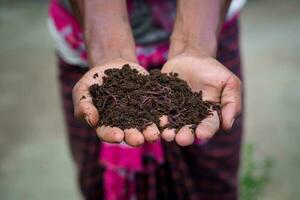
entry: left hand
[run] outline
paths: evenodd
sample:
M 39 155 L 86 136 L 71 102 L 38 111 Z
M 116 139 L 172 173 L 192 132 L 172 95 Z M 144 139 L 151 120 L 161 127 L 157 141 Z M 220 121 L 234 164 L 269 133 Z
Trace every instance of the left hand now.
M 183 53 L 173 57 L 166 62 L 162 69 L 162 73 L 168 73 L 172 72 L 177 73 L 180 78 L 186 81 L 193 91 L 198 91 L 202 90 L 203 100 L 219 103 L 221 103 L 221 112 L 222 120 L 221 125 L 224 130 L 230 130 L 233 124 L 234 120 L 241 112 L 241 80 L 223 65 L 215 59 L 211 57 L 204 57 L 199 55 Z M 220 118 L 215 110 L 212 115 L 201 121 L 195 131 L 197 139 L 206 140 L 210 138 L 218 131 L 220 124 Z M 176 142 L 180 145 L 184 146 L 192 144 L 194 140 L 194 135 L 188 127 L 188 124 L 179 130 L 175 137 Z M 174 135 L 175 130 L 165 129 L 162 134 L 162 138 L 169 138 L 164 136 Z

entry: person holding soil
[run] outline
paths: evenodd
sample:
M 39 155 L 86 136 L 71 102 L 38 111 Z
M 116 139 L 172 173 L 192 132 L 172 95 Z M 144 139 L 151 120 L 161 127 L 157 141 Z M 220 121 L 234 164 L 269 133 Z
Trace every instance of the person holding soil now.
M 60 80 L 71 150 L 77 165 L 80 187 L 85 199 L 217 199 L 238 199 L 237 178 L 242 127 L 242 122 L 240 114 L 242 105 L 241 94 L 241 76 L 238 37 L 238 13 L 245 1 L 239 0 L 189 0 L 168 0 L 164 1 L 154 0 L 137 1 L 113 0 L 108 1 L 100 0 L 51 0 L 49 10 L 49 29 L 56 43 L 59 60 Z M 199 141 L 185 147 L 187 135 L 193 134 L 188 124 L 180 128 L 177 133 L 180 137 L 174 143 L 161 139 L 153 143 L 147 143 L 154 137 L 160 137 L 159 124 L 153 123 L 141 131 L 133 128 L 123 130 L 118 127 L 97 127 L 99 114 L 89 93 L 89 87 L 95 83 L 95 74 L 102 78 L 106 69 L 119 68 L 127 64 L 146 75 L 151 68 L 160 68 L 163 73 L 176 73 L 195 91 L 203 91 L 203 100 L 221 103 L 221 115 L 214 111 L 212 115 L 202 121 L 195 130 L 195 134 Z M 88 125 L 74 120 L 73 111 L 76 118 L 85 120 Z M 175 129 L 166 129 L 161 132 L 175 133 Z M 169 121 L 161 119 L 163 125 Z

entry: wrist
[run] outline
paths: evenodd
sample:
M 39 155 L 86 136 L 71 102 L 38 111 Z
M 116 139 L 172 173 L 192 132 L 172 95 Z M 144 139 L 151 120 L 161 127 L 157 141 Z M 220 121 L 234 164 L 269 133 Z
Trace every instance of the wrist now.
M 171 35 L 170 57 L 175 56 L 179 54 L 185 53 L 201 55 L 207 57 L 215 57 L 216 55 L 219 27 L 221 23 L 220 20 L 220 13 L 222 5 L 222 1 L 191 0 L 189 1 L 178 1 L 176 15 L 176 19 L 174 25 L 172 36 Z
M 134 41 L 129 24 L 125 23 L 120 23 L 120 20 L 115 21 L 111 20 L 113 25 L 108 28 L 105 28 L 106 31 L 103 31 L 104 27 L 102 26 L 104 22 L 98 21 L 93 23 L 90 21 L 85 30 L 85 39 L 87 48 L 89 64 L 92 66 L 100 65 L 105 62 L 110 60 L 117 59 L 121 59 L 128 60 L 133 62 L 137 62 L 135 51 L 135 45 Z M 118 29 L 124 30 L 121 33 Z
M 128 17 L 127 10 L 126 1 L 114 0 L 109 1 L 99 0 L 91 0 L 85 1 L 84 8 L 83 16 L 84 22 L 84 32 L 85 42 L 87 47 L 88 61 L 90 66 L 98 66 L 109 61 L 114 60 L 120 59 L 127 60 L 133 62 L 137 62 L 135 51 L 135 44 L 130 25 Z
M 199 37 L 185 36 L 175 35 L 173 34 L 170 39 L 170 45 L 168 58 L 171 58 L 180 54 L 187 54 L 198 55 L 202 57 L 214 57 L 216 56 L 217 48 L 217 37 L 209 36 L 211 37 Z
M 101 48 L 98 50 L 90 51 L 89 54 L 89 63 L 91 68 L 95 66 L 97 66 L 110 62 L 114 60 L 122 60 L 135 63 L 138 63 L 138 61 L 134 50 L 124 49 L 113 49 Z

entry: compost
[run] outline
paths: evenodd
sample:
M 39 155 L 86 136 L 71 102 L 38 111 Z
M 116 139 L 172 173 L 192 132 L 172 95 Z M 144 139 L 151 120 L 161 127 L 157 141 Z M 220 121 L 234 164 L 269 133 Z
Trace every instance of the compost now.
M 160 127 L 161 129 L 166 128 L 180 128 L 185 125 L 190 125 L 193 130 L 200 122 L 211 114 L 213 110 L 219 109 L 219 105 L 214 103 L 202 100 L 202 91 L 194 92 L 192 90 L 184 80 L 180 79 L 176 73 L 164 74 L 157 69 L 149 71 L 149 75 L 144 75 L 140 73 L 135 69 L 126 64 L 120 69 L 109 69 L 105 71 L 102 84 L 93 84 L 88 88 L 94 104 L 98 110 L 100 118 L 98 125 L 103 126 L 101 125 L 116 127 L 123 129 L 136 128 L 141 131 L 150 124 L 154 123 L 159 124 L 160 116 L 167 115 L 169 123 L 164 127 Z M 97 72 L 92 78 L 99 78 Z

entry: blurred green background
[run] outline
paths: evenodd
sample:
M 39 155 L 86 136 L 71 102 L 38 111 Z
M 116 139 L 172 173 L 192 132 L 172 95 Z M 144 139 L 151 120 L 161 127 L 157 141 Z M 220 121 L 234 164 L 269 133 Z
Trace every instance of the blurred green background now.
M 0 102 L 0 199 L 6 200 L 75 199 L 81 199 L 77 189 L 75 172 L 66 140 L 58 86 L 56 81 L 57 77 L 56 62 L 52 43 L 47 28 L 47 1 L 34 1 L 0 0 Z M 267 200 L 300 200 L 300 150 L 299 146 L 300 138 L 300 88 L 300 0 L 249 0 L 243 11 L 241 17 L 241 40 L 245 78 L 245 127 L 243 168 L 241 173 L 242 193 L 242 200 L 260 199 Z

